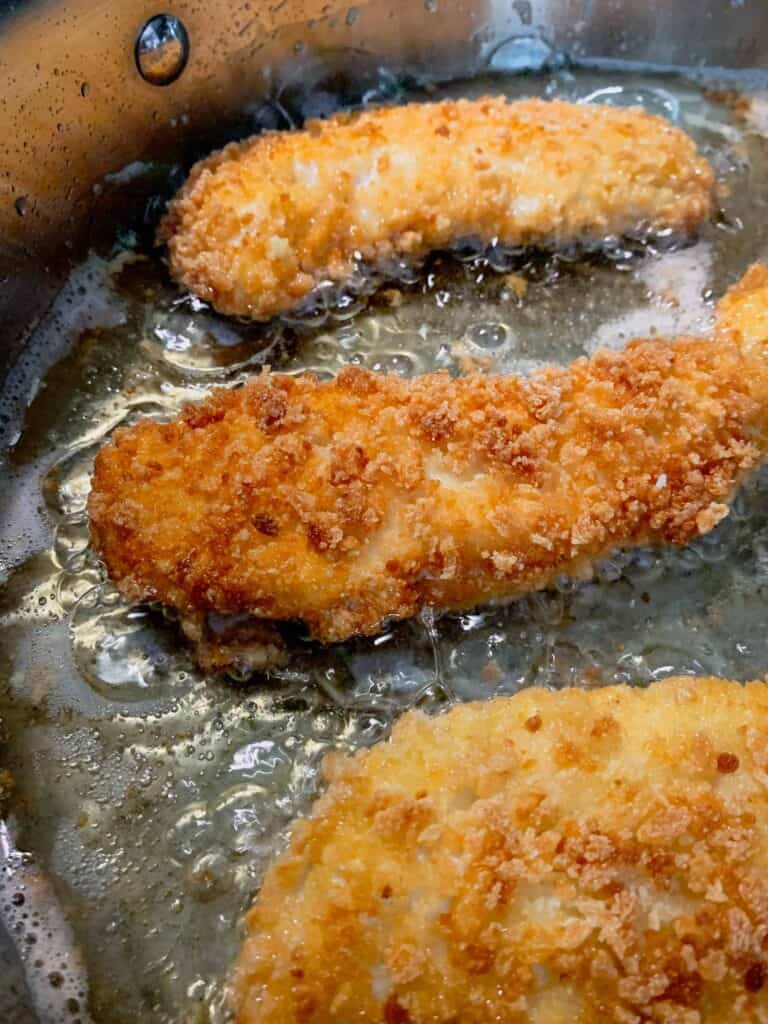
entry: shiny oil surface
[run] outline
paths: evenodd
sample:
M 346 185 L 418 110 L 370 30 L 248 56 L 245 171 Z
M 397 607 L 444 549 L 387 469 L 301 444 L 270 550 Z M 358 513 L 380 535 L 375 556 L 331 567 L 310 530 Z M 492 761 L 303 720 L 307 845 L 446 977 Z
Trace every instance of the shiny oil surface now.
M 513 693 L 525 686 L 596 686 L 619 680 L 641 685 L 670 674 L 693 673 L 753 678 L 768 672 L 768 474 L 760 474 L 742 490 L 727 521 L 689 548 L 609 554 L 586 584 L 567 581 L 508 606 L 398 624 L 380 636 L 323 649 L 297 638 L 287 668 L 248 681 L 205 677 L 193 664 L 172 623 L 157 609 L 128 607 L 106 581 L 89 545 L 85 508 L 92 456 L 114 428 L 147 416 L 166 419 L 213 386 L 233 387 L 261 366 L 328 377 L 349 363 L 408 376 L 436 369 L 526 372 L 641 335 L 707 332 L 716 298 L 757 258 L 768 258 L 768 105 L 759 91 L 751 104 L 679 78 L 558 71 L 537 76 L 488 78 L 405 94 L 399 82 L 385 79 L 367 100 L 502 92 L 644 106 L 670 118 L 697 138 L 722 183 L 722 212 L 696 245 L 678 251 L 610 245 L 609 258 L 530 257 L 496 246 L 481 256 L 469 246 L 408 268 L 370 300 L 350 290 L 339 304 L 264 328 L 225 320 L 170 285 L 160 255 L 138 234 L 119 230 L 77 270 L 32 339 L 3 397 L 0 422 L 10 446 L 2 468 L 0 556 L 6 576 L 0 601 L 0 714 L 5 734 L 0 756 L 16 780 L 8 816 L 16 846 L 30 852 L 44 876 L 7 873 L 0 883 L 0 912 L 18 937 L 56 956 L 39 956 L 40 985 L 67 991 L 62 1010 L 74 1023 L 89 1003 L 92 1020 L 106 1024 L 224 1021 L 223 981 L 241 938 L 242 916 L 294 815 L 306 811 L 318 790 L 320 761 L 331 748 L 353 750 L 385 737 L 394 719 L 414 705 L 436 713 L 452 702 Z M 253 126 L 286 127 L 339 106 L 333 91 L 294 91 L 253 113 Z M 88 971 L 88 990 L 38 909 L 55 892 Z M 178 177 L 178 169 L 132 164 L 111 187 L 139 187 L 162 194 Z M 148 222 L 160 206 L 156 197 L 148 204 Z

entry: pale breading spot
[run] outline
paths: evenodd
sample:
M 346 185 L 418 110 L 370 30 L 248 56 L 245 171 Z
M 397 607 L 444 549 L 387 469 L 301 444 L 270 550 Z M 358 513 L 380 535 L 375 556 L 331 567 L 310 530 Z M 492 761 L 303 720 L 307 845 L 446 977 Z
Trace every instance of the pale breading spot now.
M 303 620 L 317 639 L 331 641 L 379 630 L 383 619 L 409 617 L 425 606 L 456 610 L 547 585 L 560 573 L 582 574 L 613 546 L 657 542 L 686 543 L 723 519 L 738 483 L 764 459 L 768 437 L 768 363 L 755 335 L 768 307 L 767 270 L 753 269 L 748 276 L 755 288 L 739 287 L 726 298 L 716 339 L 634 340 L 623 352 L 602 351 L 562 369 L 547 369 L 529 378 L 475 375 L 456 380 L 439 373 L 408 380 L 349 367 L 328 383 L 313 378 L 263 374 L 237 390 L 219 390 L 169 424 L 145 421 L 117 432 L 97 457 L 88 508 L 94 541 L 115 583 L 129 598 L 159 600 L 190 617 L 209 612 L 247 612 L 267 620 Z
M 768 337 L 768 266 L 761 264 L 753 264 L 744 275 L 723 297 L 717 307 L 716 327 L 720 335 L 730 337 L 744 350 L 756 349 L 759 354 Z
M 229 146 L 196 165 L 182 190 L 169 206 L 158 236 L 167 243 L 171 271 L 181 284 L 225 313 L 264 319 L 293 308 L 322 281 L 344 282 L 358 259 L 379 266 L 392 257 L 418 257 L 467 236 L 519 245 L 599 244 L 606 236 L 666 232 L 689 235 L 713 212 L 713 170 L 685 134 L 665 120 L 639 110 L 533 99 L 510 103 L 500 96 L 479 99 L 410 104 L 310 122 L 302 131 L 268 133 Z
M 768 1018 L 768 687 L 762 683 L 741 684 L 715 679 L 679 678 L 641 689 L 620 686 L 594 690 L 524 691 L 513 697 L 458 706 L 434 719 L 412 711 L 395 726 L 391 740 L 351 757 L 332 756 L 324 766 L 328 788 L 308 818 L 295 824 L 289 849 L 270 867 L 248 919 L 248 932 L 231 983 L 237 1024 L 586 1024 L 763 1024 Z

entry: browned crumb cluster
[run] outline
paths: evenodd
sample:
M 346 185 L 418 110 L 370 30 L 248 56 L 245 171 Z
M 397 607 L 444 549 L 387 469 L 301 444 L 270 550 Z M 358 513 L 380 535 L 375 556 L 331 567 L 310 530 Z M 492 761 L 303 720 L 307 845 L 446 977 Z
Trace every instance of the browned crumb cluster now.
M 576 1024 L 763 1024 L 768 1018 L 768 687 L 762 683 L 739 684 L 715 679 L 674 679 L 643 688 L 527 690 L 514 697 L 460 706 L 435 719 L 413 711 L 396 725 L 391 741 L 354 756 L 326 760 L 327 790 L 307 820 L 297 822 L 289 849 L 271 866 L 248 920 L 248 931 L 231 984 L 237 1024 Z
M 527 378 L 475 375 L 456 380 L 440 373 L 409 380 L 348 368 L 327 384 L 312 378 L 263 374 L 239 390 L 219 390 L 169 424 L 146 421 L 119 431 L 97 456 L 89 509 L 93 537 L 114 581 L 129 598 L 160 600 L 188 616 L 208 612 L 247 612 L 268 620 L 303 620 L 316 638 L 329 641 L 378 630 L 383 618 L 411 616 L 426 604 L 453 610 L 546 585 L 558 572 L 583 573 L 612 546 L 661 541 L 683 544 L 723 519 L 738 481 L 764 458 L 768 425 L 768 367 L 756 335 L 767 339 L 768 270 L 757 268 L 723 303 L 723 322 L 718 339 L 637 340 L 620 352 L 607 351 Z
M 418 256 L 464 237 L 497 238 L 514 245 L 592 244 L 610 236 L 647 231 L 693 232 L 712 211 L 713 172 L 690 139 L 667 121 L 641 111 L 534 99 L 508 103 L 503 97 L 411 104 L 311 122 L 301 131 L 264 134 L 227 148 L 198 164 L 169 208 L 159 238 L 167 242 L 171 272 L 184 286 L 226 313 L 266 318 L 294 307 L 321 281 L 345 281 L 357 259 L 379 264 L 394 256 Z
M 703 92 L 704 97 L 711 102 L 725 106 L 736 119 L 743 122 L 747 120 L 752 104 L 752 98 L 747 94 L 735 89 L 723 88 L 705 88 Z

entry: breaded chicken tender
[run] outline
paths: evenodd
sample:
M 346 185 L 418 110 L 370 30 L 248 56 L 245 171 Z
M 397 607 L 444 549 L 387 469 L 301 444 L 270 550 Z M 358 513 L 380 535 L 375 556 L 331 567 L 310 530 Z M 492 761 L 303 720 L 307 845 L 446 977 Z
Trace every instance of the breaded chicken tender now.
M 685 134 L 663 119 L 641 111 L 534 99 L 509 103 L 503 97 L 411 104 L 309 122 L 302 131 L 267 133 L 228 147 L 197 164 L 162 222 L 158 238 L 167 242 L 171 273 L 185 287 L 223 312 L 264 319 L 294 308 L 322 281 L 345 282 L 358 262 L 380 266 L 393 257 L 418 257 L 467 237 L 527 246 L 598 245 L 608 236 L 666 233 L 690 235 L 713 210 L 713 170 Z
M 333 381 L 264 373 L 238 390 L 219 390 L 169 423 L 142 422 L 117 432 L 97 456 L 88 510 L 95 544 L 117 586 L 132 600 L 161 600 L 192 621 L 209 613 L 246 613 L 264 620 L 302 620 L 322 642 L 378 632 L 384 619 L 410 617 L 423 608 L 460 609 L 549 585 L 559 573 L 589 574 L 593 561 L 617 546 L 665 542 L 683 544 L 712 529 L 725 515 L 739 481 L 765 459 L 768 435 L 768 268 L 756 266 L 724 300 L 716 339 L 635 340 L 622 351 L 607 351 L 526 377 L 473 375 L 455 380 L 442 372 L 407 380 L 348 367 Z
M 690 1024 L 762 1024 L 768 1017 L 768 686 L 681 677 L 640 689 L 622 686 L 593 690 L 526 690 L 511 698 L 462 705 L 435 719 L 413 711 L 396 724 L 391 740 L 351 757 L 332 756 L 324 762 L 328 788 L 308 818 L 295 824 L 289 849 L 271 866 L 248 918 L 248 933 L 231 982 L 236 1024 Z

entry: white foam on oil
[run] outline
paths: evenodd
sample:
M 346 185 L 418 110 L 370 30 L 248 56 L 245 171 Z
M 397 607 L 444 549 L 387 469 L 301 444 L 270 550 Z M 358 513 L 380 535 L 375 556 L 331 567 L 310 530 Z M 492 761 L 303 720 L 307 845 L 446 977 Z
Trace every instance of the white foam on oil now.
M 662 254 L 650 260 L 635 272 L 636 279 L 647 287 L 647 294 L 643 302 L 616 317 L 601 324 L 585 347 L 589 355 L 601 348 L 621 349 L 630 339 L 646 337 L 673 337 L 679 335 L 703 335 L 710 331 L 713 320 L 713 311 L 708 292 L 712 269 L 712 253 L 708 243 L 702 242 L 687 249 Z

